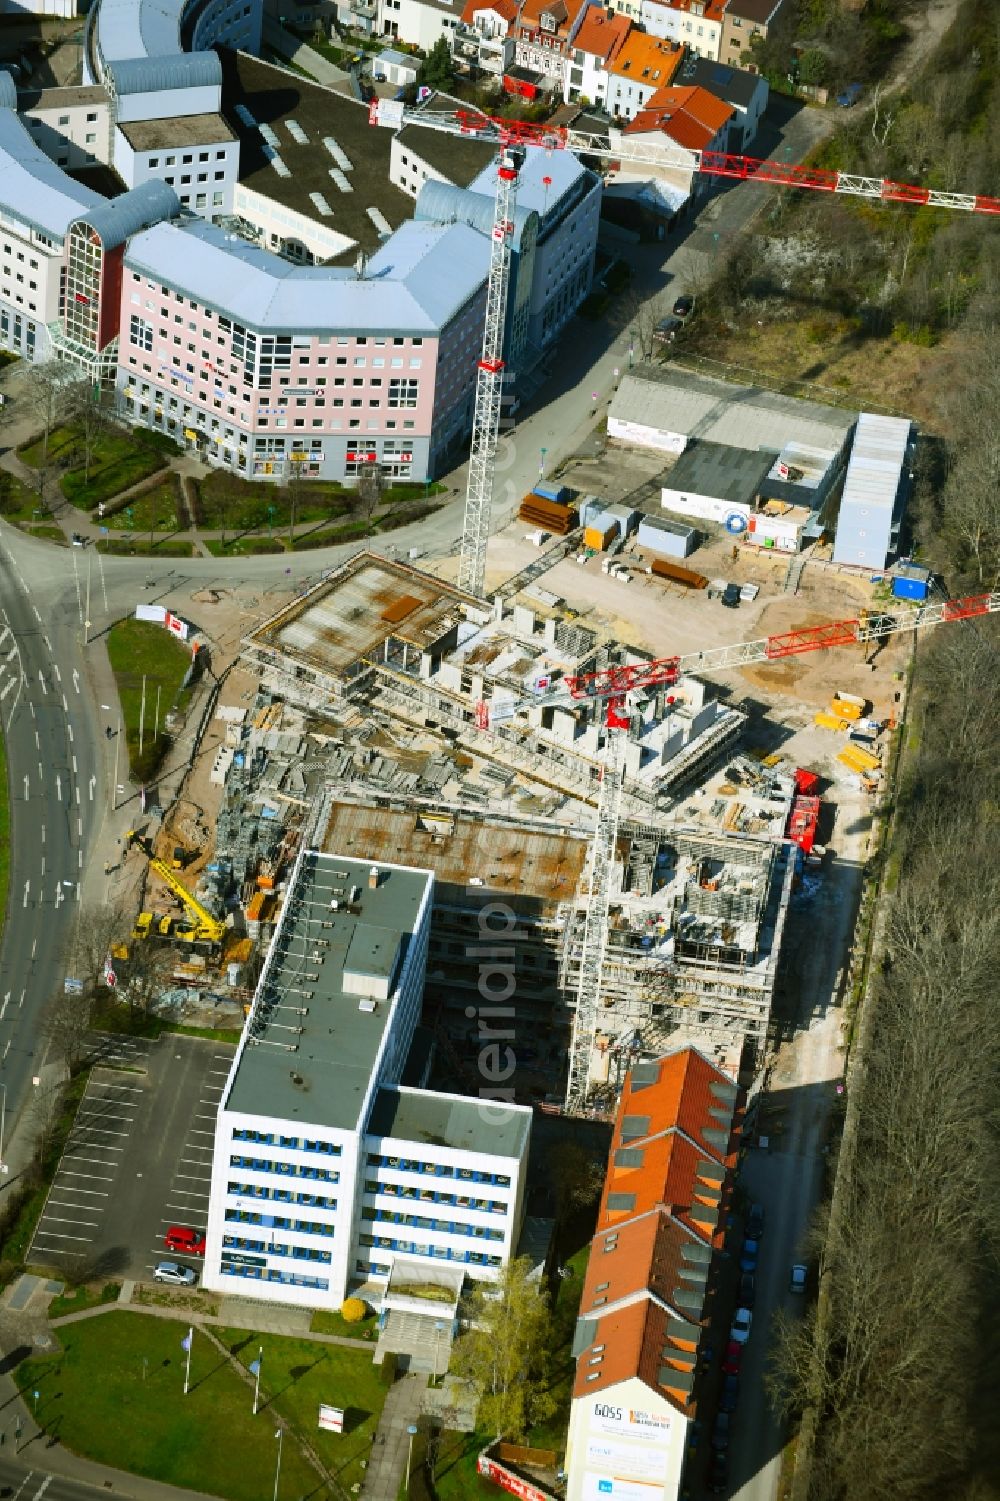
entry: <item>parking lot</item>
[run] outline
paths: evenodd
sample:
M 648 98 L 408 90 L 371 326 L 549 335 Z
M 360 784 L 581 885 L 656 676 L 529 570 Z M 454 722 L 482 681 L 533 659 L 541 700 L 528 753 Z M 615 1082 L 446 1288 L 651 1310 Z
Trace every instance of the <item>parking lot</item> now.
M 29 1255 L 30 1261 L 58 1268 L 82 1256 L 97 1275 L 149 1278 L 156 1262 L 164 1255 L 164 1234 L 172 1223 L 203 1229 L 208 1207 L 215 1116 L 233 1054 L 231 1046 L 166 1034 L 155 1042 L 109 1038 L 100 1063 L 93 1071 L 38 1224 Z

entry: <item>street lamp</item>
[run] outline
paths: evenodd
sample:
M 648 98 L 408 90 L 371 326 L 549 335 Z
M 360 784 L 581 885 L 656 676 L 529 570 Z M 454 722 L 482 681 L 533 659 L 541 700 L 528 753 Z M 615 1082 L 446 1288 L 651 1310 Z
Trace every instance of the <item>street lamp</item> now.
M 407 1426 L 408 1442 L 408 1447 L 404 1490 L 407 1497 L 409 1496 L 409 1490 L 413 1444 L 413 1440 L 418 1431 L 416 1425 L 411 1424 Z
M 4 1160 L 4 1144 L 5 1128 L 6 1106 L 6 1083 L 0 1083 L 0 1090 L 2 1090 L 2 1102 L 0 1102 L 0 1173 L 6 1174 L 9 1168 Z
M 278 1501 L 282 1446 L 283 1428 L 279 1426 L 274 1433 L 277 1440 L 277 1456 L 273 1497 L 273 1501 Z

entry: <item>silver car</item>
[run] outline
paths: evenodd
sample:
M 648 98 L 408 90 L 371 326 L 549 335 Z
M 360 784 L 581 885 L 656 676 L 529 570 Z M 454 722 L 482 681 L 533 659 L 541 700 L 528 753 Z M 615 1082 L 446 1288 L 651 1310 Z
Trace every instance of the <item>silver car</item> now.
M 196 1271 L 175 1261 L 164 1260 L 157 1263 L 153 1272 L 154 1280 L 178 1286 L 194 1286 L 198 1280 L 198 1275 Z

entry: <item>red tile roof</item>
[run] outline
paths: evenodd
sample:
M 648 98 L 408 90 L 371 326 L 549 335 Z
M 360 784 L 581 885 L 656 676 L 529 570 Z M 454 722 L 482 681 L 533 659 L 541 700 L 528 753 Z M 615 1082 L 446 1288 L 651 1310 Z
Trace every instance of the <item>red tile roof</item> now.
M 660 87 L 668 85 L 676 74 L 684 57 L 684 48 L 679 44 L 635 30 L 632 30 L 609 64 L 609 72 L 637 83 Z
M 607 12 L 593 6 L 587 12 L 573 41 L 573 48 L 601 58 L 607 63 L 613 59 L 628 37 L 632 29 L 632 23 L 627 17 Z
M 626 133 L 646 133 L 658 130 L 682 146 L 695 151 L 708 148 L 724 125 L 736 115 L 733 108 L 699 86 L 671 86 L 658 89 L 626 128 Z
M 491 11 L 495 12 L 505 20 L 509 28 L 517 18 L 518 12 L 518 5 L 515 0 L 467 0 L 460 19 L 469 26 L 475 25 L 475 17 L 477 13 Z
M 689 1416 L 692 1409 L 697 1328 L 706 1320 L 710 1263 L 723 1244 L 740 1119 L 736 1085 L 703 1054 L 689 1047 L 633 1069 L 627 1078 L 616 1117 L 608 1168 L 581 1299 L 580 1318 L 589 1338 L 578 1360 L 574 1397 L 637 1376 Z

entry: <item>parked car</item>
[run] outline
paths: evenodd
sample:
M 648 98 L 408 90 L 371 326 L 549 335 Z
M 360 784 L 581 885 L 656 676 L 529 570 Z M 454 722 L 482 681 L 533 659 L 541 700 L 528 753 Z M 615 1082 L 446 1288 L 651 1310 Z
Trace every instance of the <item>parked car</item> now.
M 741 1308 L 736 1309 L 730 1331 L 730 1339 L 741 1344 L 745 1344 L 749 1338 L 752 1324 L 752 1312 L 747 1308 Z
M 657 324 L 653 332 L 653 342 L 668 343 L 673 342 L 678 332 L 683 326 L 683 321 L 675 317 L 663 317 Z
M 718 1452 L 728 1450 L 730 1439 L 731 1418 L 728 1413 L 718 1411 L 713 1424 L 710 1442 L 712 1449 Z
M 738 608 L 740 603 L 740 587 L 735 583 L 727 583 L 721 597 L 722 604 L 729 608 Z
M 862 86 L 860 82 L 856 82 L 848 85 L 836 98 L 837 105 L 842 108 L 850 108 L 856 104 L 862 93 Z
M 708 1468 L 707 1479 L 707 1487 L 712 1494 L 722 1494 L 728 1487 L 729 1480 L 728 1469 L 728 1458 L 726 1452 L 714 1452 L 711 1457 Z
M 801 1264 L 795 1264 L 791 1269 L 789 1285 L 789 1292 L 798 1295 L 806 1292 L 808 1273 L 807 1265 Z
M 719 1400 L 719 1410 L 730 1414 L 735 1412 L 738 1405 L 740 1390 L 740 1377 L 735 1374 L 728 1374 L 723 1377 Z
M 165 1238 L 166 1250 L 200 1256 L 205 1255 L 206 1240 L 204 1234 L 192 1228 L 174 1225 L 168 1228 Z
M 762 1238 L 764 1232 L 765 1214 L 763 1206 L 757 1202 L 750 1206 L 745 1223 L 745 1235 L 749 1238 L 758 1241 Z
M 194 1286 L 198 1280 L 198 1275 L 196 1271 L 179 1263 L 167 1260 L 158 1262 L 153 1271 L 154 1280 L 178 1286 Z
M 674 317 L 681 319 L 686 319 L 692 312 L 696 301 L 692 295 L 685 294 L 677 298 L 673 306 L 672 311 Z
M 755 1290 L 756 1278 L 754 1272 L 745 1272 L 741 1274 L 739 1287 L 738 1302 L 740 1307 L 752 1310 L 755 1304 Z
M 743 1347 L 739 1342 L 730 1340 L 727 1345 L 721 1371 L 726 1375 L 740 1375 L 743 1352 Z
M 85 536 L 77 532 L 73 532 L 71 535 L 71 545 L 75 547 L 85 547 L 87 540 Z
M 741 1272 L 756 1272 L 759 1253 L 759 1242 L 749 1237 L 745 1237 L 742 1246 L 739 1265 Z

